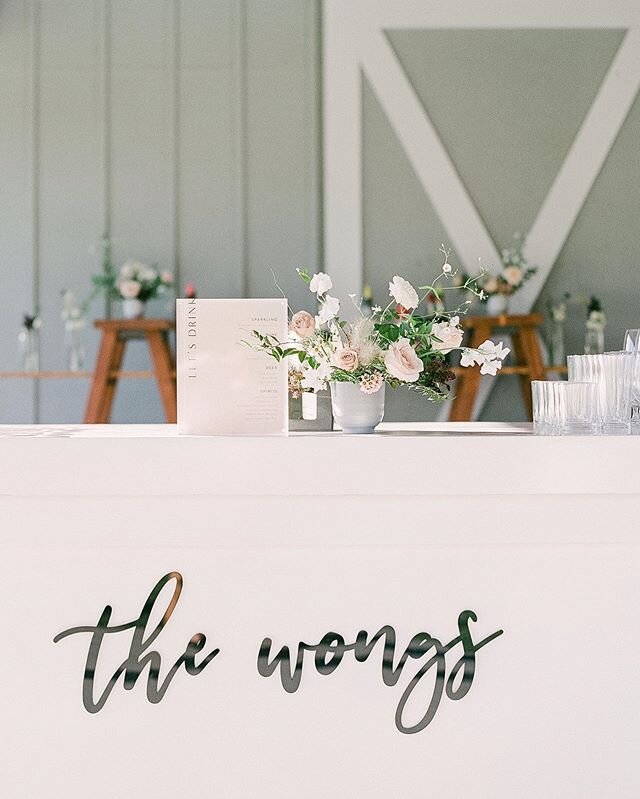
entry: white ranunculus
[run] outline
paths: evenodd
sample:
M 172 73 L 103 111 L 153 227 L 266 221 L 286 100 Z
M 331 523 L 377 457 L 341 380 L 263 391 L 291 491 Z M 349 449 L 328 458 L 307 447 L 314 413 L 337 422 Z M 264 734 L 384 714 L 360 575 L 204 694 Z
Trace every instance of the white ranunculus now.
M 340 306 L 339 299 L 326 295 L 323 300 L 317 318 L 317 322 L 319 325 L 331 321 L 338 313 Z
M 435 323 L 432 327 L 432 348 L 446 354 L 457 348 L 461 345 L 463 338 L 463 332 L 459 326 L 459 316 L 454 316 L 447 321 Z
M 141 286 L 139 282 L 135 280 L 124 280 L 119 282 L 118 289 L 123 299 L 133 299 L 137 298 L 140 292 Z
M 389 294 L 397 303 L 407 310 L 415 309 L 419 303 L 419 299 L 416 291 L 408 281 L 401 277 L 396 275 L 389 284 Z
M 416 382 L 420 374 L 424 369 L 424 364 L 417 355 L 408 338 L 401 338 L 397 341 L 390 345 L 384 356 L 384 360 L 385 366 L 390 375 L 403 382 Z
M 331 278 L 327 274 L 320 272 L 313 275 L 309 285 L 310 291 L 316 293 L 318 297 L 323 295 L 333 287 Z
M 119 274 L 119 279 L 122 281 L 135 279 L 138 264 L 134 261 L 128 260 L 120 267 Z
M 142 282 L 152 282 L 156 280 L 158 276 L 158 271 L 153 267 L 141 264 L 137 274 L 137 279 Z

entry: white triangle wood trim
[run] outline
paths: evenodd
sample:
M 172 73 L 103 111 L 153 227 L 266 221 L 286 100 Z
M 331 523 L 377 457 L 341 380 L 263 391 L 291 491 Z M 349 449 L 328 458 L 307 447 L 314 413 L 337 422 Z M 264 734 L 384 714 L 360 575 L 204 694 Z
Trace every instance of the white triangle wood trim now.
M 526 238 L 523 249 L 530 262 L 539 265 L 539 272 L 514 297 L 511 307 L 516 313 L 529 311 L 535 302 L 560 253 L 627 116 L 640 87 L 640 28 L 627 31 L 587 114 L 548 193 Z
M 552 0 L 541 0 L 533 6 L 527 0 L 486 0 L 481 5 L 474 0 L 460 0 L 454 8 L 444 5 L 438 7 L 416 0 L 324 0 L 324 176 L 325 268 L 332 276 L 342 298 L 362 285 L 363 269 L 361 68 L 363 69 L 425 191 L 445 227 L 462 263 L 469 269 L 475 268 L 479 256 L 487 267 L 498 261 L 498 253 L 446 150 L 383 32 L 383 28 L 538 28 L 542 27 L 629 28 L 623 41 L 527 236 L 524 249 L 531 262 L 540 266 L 537 276 L 513 299 L 513 311 L 529 312 L 554 264 L 624 122 L 640 86 L 640 4 L 635 0 L 613 0 L 606 4 L 569 8 Z M 489 392 L 482 390 L 483 397 L 475 409 L 478 414 Z
M 425 192 L 447 232 L 461 262 L 468 271 L 475 274 L 478 270 L 478 258 L 486 266 L 499 263 L 499 254 L 481 218 L 424 107 L 418 98 L 384 32 L 377 30 L 362 35 L 359 43 L 363 69 Z

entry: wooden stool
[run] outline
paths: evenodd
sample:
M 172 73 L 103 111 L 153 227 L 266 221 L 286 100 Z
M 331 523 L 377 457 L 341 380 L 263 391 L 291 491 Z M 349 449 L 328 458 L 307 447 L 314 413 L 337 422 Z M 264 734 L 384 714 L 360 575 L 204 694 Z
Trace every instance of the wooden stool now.
M 168 319 L 142 319 L 130 320 L 118 319 L 116 320 L 97 320 L 94 324 L 102 333 L 101 343 L 86 409 L 84 423 L 109 423 L 113 401 L 127 342 L 132 339 L 146 339 L 150 351 L 153 368 L 153 374 L 157 380 L 166 420 L 170 423 L 176 423 L 176 389 L 174 364 L 168 341 L 168 333 L 176 326 Z
M 497 375 L 519 374 L 523 398 L 529 419 L 532 420 L 531 380 L 545 380 L 546 373 L 538 336 L 538 328 L 543 324 L 543 317 L 537 313 L 527 315 L 503 315 L 496 317 L 470 317 L 461 321 L 462 327 L 470 332 L 469 347 L 476 348 L 488 339 L 492 338 L 494 332 L 508 329 L 511 337 L 513 353 L 516 359 L 516 365 L 502 367 Z M 471 421 L 474 406 L 481 379 L 480 367 L 454 368 L 457 377 L 456 386 L 456 395 L 452 402 L 450 421 Z

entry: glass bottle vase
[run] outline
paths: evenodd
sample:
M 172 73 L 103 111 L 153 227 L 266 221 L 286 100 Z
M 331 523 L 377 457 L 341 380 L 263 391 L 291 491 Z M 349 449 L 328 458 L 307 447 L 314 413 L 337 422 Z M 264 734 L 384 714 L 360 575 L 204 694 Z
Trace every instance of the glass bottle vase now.
M 587 328 L 585 337 L 584 350 L 584 354 L 599 354 L 603 353 L 605 349 L 604 338 L 604 330 L 600 328 L 596 329 Z
M 559 321 L 553 321 L 551 330 L 550 343 L 550 362 L 552 366 L 564 366 L 566 357 L 565 340 L 565 327 L 563 322 Z
M 69 371 L 74 372 L 82 371 L 85 361 L 85 351 L 83 331 L 84 325 L 69 323 L 66 326 L 66 353 L 67 367 Z
M 18 338 L 22 369 L 26 372 L 39 372 L 39 335 L 37 330 L 30 328 L 23 327 L 20 331 Z

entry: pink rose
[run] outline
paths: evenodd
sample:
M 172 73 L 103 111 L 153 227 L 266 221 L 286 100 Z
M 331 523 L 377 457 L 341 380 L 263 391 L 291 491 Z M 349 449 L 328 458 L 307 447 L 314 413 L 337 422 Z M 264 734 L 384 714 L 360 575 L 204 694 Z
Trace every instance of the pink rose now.
M 391 344 L 385 354 L 384 358 L 385 366 L 390 375 L 404 382 L 416 382 L 420 374 L 424 369 L 424 364 L 416 354 L 408 339 L 406 338 L 401 338 L 396 342 Z
M 332 361 L 333 365 L 342 370 L 349 372 L 354 372 L 358 367 L 359 363 L 357 353 L 350 349 L 345 348 L 345 349 L 338 350 L 333 354 Z
M 517 266 L 511 265 L 504 268 L 502 275 L 508 285 L 514 288 L 518 287 L 522 283 L 523 277 L 523 271 Z
M 304 338 L 314 333 L 316 325 L 314 317 L 309 313 L 305 311 L 299 311 L 292 316 L 290 326 L 290 330 L 302 338 Z
M 492 275 L 488 275 L 484 281 L 483 288 L 487 294 L 495 294 L 498 290 L 498 282 L 496 277 Z

